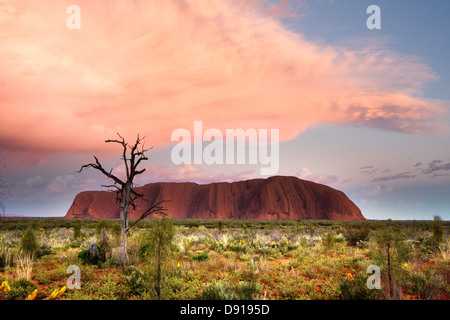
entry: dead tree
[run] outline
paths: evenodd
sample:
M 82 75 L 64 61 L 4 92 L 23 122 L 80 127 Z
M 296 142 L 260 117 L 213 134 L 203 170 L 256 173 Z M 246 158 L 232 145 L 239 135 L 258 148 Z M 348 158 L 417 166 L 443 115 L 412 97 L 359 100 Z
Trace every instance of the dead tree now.
M 126 172 L 126 180 L 123 181 L 112 173 L 112 169 L 108 171 L 104 169 L 96 156 L 94 155 L 95 163 L 90 163 L 82 166 L 78 172 L 81 172 L 83 169 L 91 167 L 99 171 L 114 182 L 112 185 L 101 185 L 104 187 L 114 189 L 117 195 L 117 200 L 120 204 L 121 238 L 121 262 L 123 267 L 128 262 L 127 246 L 127 237 L 128 231 L 140 221 L 151 214 L 161 213 L 165 210 L 162 204 L 168 201 L 164 200 L 156 203 L 152 203 L 148 200 L 144 198 L 144 195 L 139 193 L 135 190 L 133 181 L 135 177 L 145 172 L 146 168 L 138 169 L 142 161 L 149 160 L 145 154 L 153 148 L 145 149 L 144 144 L 144 139 L 141 139 L 138 134 L 136 141 L 133 145 L 129 145 L 119 133 L 117 134 L 121 140 L 106 140 L 105 143 L 117 143 L 121 145 L 123 150 L 121 158 L 124 164 Z M 147 202 L 147 208 L 135 222 L 129 225 L 128 218 L 130 207 L 136 209 L 136 202 L 137 198 Z

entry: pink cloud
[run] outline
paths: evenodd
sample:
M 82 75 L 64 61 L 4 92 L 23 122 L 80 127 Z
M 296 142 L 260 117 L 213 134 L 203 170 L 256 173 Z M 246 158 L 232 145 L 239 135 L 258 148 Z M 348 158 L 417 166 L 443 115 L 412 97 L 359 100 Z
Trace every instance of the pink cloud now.
M 165 165 L 153 165 L 145 166 L 146 172 L 137 179 L 137 183 L 142 185 L 151 182 L 165 182 L 169 181 L 176 182 L 180 182 L 185 181 L 201 183 L 224 182 L 240 181 L 248 179 L 255 174 L 255 170 L 249 170 L 238 172 L 229 173 L 217 172 L 209 172 L 198 166 L 190 165 L 183 165 L 185 164 L 174 167 Z
M 298 171 L 296 175 L 298 178 L 306 180 L 315 182 L 320 184 L 329 185 L 336 183 L 339 181 L 338 177 L 334 175 L 329 175 L 316 173 L 307 168 L 302 168 L 302 169 Z M 349 181 L 344 181 L 347 182 Z
M 116 150 L 103 143 L 104 139 L 114 137 L 116 130 L 132 140 L 138 132 L 149 135 L 149 143 L 156 146 L 170 144 L 170 133 L 178 127 L 192 130 L 193 120 L 202 120 L 205 127 L 223 130 L 227 128 L 279 128 L 281 141 L 292 139 L 312 124 L 331 123 L 370 126 L 409 133 L 431 134 L 443 112 L 445 102 L 424 98 L 421 93 L 422 86 L 438 77 L 428 67 L 416 58 L 398 54 L 380 47 L 368 47 L 363 50 L 321 45 L 284 28 L 280 21 L 253 8 L 261 1 L 254 1 L 252 6 L 242 6 L 239 2 L 216 0 L 152 1 L 75 1 L 82 8 L 82 30 L 66 29 L 66 9 L 73 1 L 41 1 L 21 0 L 0 4 L 0 99 L 3 112 L 0 121 L 0 143 L 10 149 L 34 153 L 53 152 L 86 152 Z M 289 3 L 280 1 L 281 11 Z

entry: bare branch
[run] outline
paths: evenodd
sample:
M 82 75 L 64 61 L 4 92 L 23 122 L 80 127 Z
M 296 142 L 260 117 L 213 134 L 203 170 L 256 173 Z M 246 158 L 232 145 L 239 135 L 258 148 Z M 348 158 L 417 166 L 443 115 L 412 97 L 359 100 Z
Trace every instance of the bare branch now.
M 121 186 L 125 185 L 126 184 L 110 172 L 112 172 L 112 170 L 108 172 L 103 168 L 98 159 L 95 155 L 94 158 L 96 161 L 95 165 L 94 163 L 87 164 L 82 166 L 78 172 L 81 173 L 83 169 L 85 169 L 91 167 L 102 172 L 104 175 L 111 179 L 117 184 Z
M 131 228 L 151 214 L 157 214 L 155 213 L 162 214 L 163 214 L 166 209 L 166 208 L 163 207 L 162 204 L 170 201 L 171 200 L 163 200 L 159 202 L 155 204 L 154 204 L 148 209 L 135 221 L 127 227 L 126 232 L 128 232 Z

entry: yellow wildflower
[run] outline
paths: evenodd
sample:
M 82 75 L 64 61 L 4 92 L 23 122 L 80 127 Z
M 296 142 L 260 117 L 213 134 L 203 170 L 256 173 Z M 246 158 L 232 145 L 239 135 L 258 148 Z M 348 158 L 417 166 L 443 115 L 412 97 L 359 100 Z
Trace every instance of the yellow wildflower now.
M 57 289 L 54 290 L 50 296 L 45 299 L 46 300 L 51 300 L 59 296 L 60 296 L 66 291 L 67 287 L 65 286 L 59 290 Z
M 371 250 L 365 249 L 364 250 L 369 253 L 370 251 Z
M 347 274 L 348 279 L 353 280 L 354 280 L 354 278 L 352 274 L 350 273 Z
M 26 299 L 27 300 L 34 300 L 36 298 L 37 292 L 39 290 L 35 289 L 32 294 L 28 295 Z
M 11 291 L 11 289 L 7 281 L 3 281 L 1 285 L 0 286 L 0 291 L 4 291 L 2 292 L 7 293 Z
M 408 266 L 407 263 L 403 263 L 405 264 L 401 265 L 402 269 L 405 270 L 409 267 Z
M 58 289 L 55 289 L 50 296 L 45 299 L 46 300 L 50 300 L 54 299 L 57 295 L 58 293 Z
M 67 287 L 65 286 L 59 290 L 57 294 L 57 296 L 60 296 L 66 291 Z
M 178 262 L 177 267 L 180 268 L 181 266 L 180 262 Z

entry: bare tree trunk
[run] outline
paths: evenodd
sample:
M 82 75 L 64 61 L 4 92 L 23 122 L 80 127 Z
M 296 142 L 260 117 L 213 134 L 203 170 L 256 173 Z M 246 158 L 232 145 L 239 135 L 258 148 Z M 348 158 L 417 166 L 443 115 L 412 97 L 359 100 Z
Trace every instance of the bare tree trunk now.
M 122 159 L 124 163 L 126 174 L 126 183 L 112 173 L 112 169 L 109 171 L 105 170 L 96 156 L 94 156 L 95 162 L 83 165 L 79 171 L 80 172 L 84 169 L 91 167 L 101 172 L 115 183 L 111 185 L 102 185 L 105 187 L 114 188 L 118 195 L 117 199 L 120 200 L 121 241 L 120 248 L 122 268 L 129 260 L 127 252 L 127 234 L 129 229 L 152 213 L 160 213 L 165 209 L 160 205 L 167 201 L 161 201 L 155 204 L 151 204 L 149 208 L 142 213 L 140 218 L 129 226 L 128 220 L 129 208 L 131 205 L 136 210 L 135 199 L 141 199 L 145 200 L 142 195 L 133 190 L 133 180 L 136 176 L 145 172 L 145 168 L 139 170 L 138 166 L 142 161 L 149 160 L 144 153 L 150 150 L 143 147 L 143 141 L 138 135 L 135 144 L 130 146 L 118 132 L 119 140 L 106 140 L 105 143 L 119 143 L 122 147 Z M 0 187 L 0 196 L 2 191 Z
M 124 268 L 129 259 L 127 252 L 127 237 L 128 221 L 128 217 L 129 211 L 131 186 L 127 183 L 124 187 L 122 191 L 121 206 L 120 214 L 121 228 L 121 263 Z

